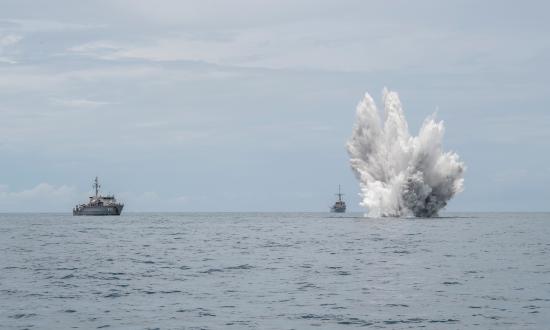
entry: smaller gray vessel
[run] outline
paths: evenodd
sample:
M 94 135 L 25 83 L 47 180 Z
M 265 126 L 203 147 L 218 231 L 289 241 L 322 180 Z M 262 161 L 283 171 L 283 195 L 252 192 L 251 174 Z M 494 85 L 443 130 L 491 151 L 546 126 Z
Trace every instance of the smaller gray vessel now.
M 338 200 L 335 203 L 331 208 L 331 212 L 336 213 L 345 213 L 346 211 L 346 205 L 345 201 L 341 200 L 343 195 L 340 190 L 340 186 L 339 184 L 338 192 L 336 195 L 338 196 Z
M 78 216 L 84 215 L 85 216 L 95 216 L 116 215 L 120 215 L 124 206 L 124 204 L 116 201 L 114 195 L 100 196 L 99 191 L 100 186 L 98 181 L 98 177 L 96 177 L 93 186 L 95 190 L 95 195 L 91 196 L 89 202 L 86 204 L 76 205 L 73 209 L 73 215 Z

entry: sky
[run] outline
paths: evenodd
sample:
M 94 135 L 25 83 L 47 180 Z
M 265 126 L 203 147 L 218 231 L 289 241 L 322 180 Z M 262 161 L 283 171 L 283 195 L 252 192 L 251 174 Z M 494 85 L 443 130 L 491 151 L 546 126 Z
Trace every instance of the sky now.
M 0 212 L 68 212 L 92 194 L 92 178 L 99 176 L 104 193 L 113 193 L 126 204 L 124 211 L 328 211 L 340 183 L 350 211 L 361 211 L 358 183 L 351 171 L 345 145 L 355 120 L 355 107 L 367 91 L 379 101 L 383 87 L 399 92 L 412 134 L 416 134 L 424 118 L 435 112 L 446 125 L 444 148 L 458 153 L 467 166 L 464 191 L 449 203 L 447 211 L 550 211 L 550 21 L 547 17 L 550 7 L 547 1 L 317 1 L 309 0 L 162 1 L 122 0 L 96 1 L 52 1 L 0 0 Z

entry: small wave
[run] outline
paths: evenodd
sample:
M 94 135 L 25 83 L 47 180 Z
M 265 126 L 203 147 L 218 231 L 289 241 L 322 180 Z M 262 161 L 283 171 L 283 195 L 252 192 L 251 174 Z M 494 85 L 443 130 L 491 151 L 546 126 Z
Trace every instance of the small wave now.
M 405 304 L 399 304 L 389 303 L 391 304 L 387 304 L 384 306 L 393 307 L 409 307 L 409 305 Z
M 443 319 L 441 320 L 429 320 L 429 323 L 455 323 L 459 322 L 459 320 L 453 319 Z
M 224 272 L 223 269 L 213 268 L 203 271 L 198 272 L 200 273 L 207 274 L 212 274 L 218 272 Z
M 300 291 L 304 291 L 308 289 L 318 289 L 319 287 L 312 283 L 306 282 L 299 282 L 301 283 L 296 283 L 300 285 L 301 286 L 297 289 Z
M 10 318 L 17 319 L 28 318 L 36 316 L 36 314 L 32 313 L 19 313 L 17 314 L 16 314 L 9 316 Z
M 38 293 L 31 293 L 24 295 L 24 297 L 42 297 L 45 295 Z
M 53 296 L 50 298 L 57 299 L 78 299 L 82 296 L 78 295 L 55 295 L 57 296 Z
M 226 267 L 225 269 L 232 270 L 237 270 L 241 269 L 246 270 L 253 269 L 254 267 L 248 264 L 242 264 L 242 265 Z
M 535 298 L 527 300 L 531 302 L 538 301 L 542 301 L 549 302 L 550 300 L 549 298 Z
M 212 317 L 216 316 L 214 313 L 207 309 L 199 307 L 200 308 L 190 309 L 182 309 L 176 310 L 176 312 L 183 313 L 191 313 L 198 312 L 199 317 Z
M 533 310 L 536 309 L 540 309 L 541 307 L 534 305 L 529 305 L 521 307 L 525 309 L 529 309 Z
M 508 299 L 506 297 L 502 296 L 492 296 L 486 295 L 481 297 L 481 298 L 486 299 L 493 301 L 507 301 Z
M 309 313 L 311 314 L 304 314 L 298 317 L 302 319 L 334 322 L 338 324 L 346 325 L 369 326 L 374 324 L 374 322 L 369 321 L 354 317 L 349 317 L 341 315 L 335 315 L 329 314 L 319 315 Z
M 230 321 L 224 324 L 229 326 L 234 325 L 249 326 L 251 322 L 250 321 L 239 320 L 235 321 Z
M 165 294 L 179 293 L 183 292 L 179 290 L 167 290 L 165 291 L 160 291 L 160 293 Z
M 260 247 L 279 247 L 286 248 L 291 247 L 294 245 L 292 244 L 286 244 L 275 242 L 269 242 L 265 244 Z
M 213 313 L 209 312 L 205 312 L 201 311 L 200 313 L 199 311 L 199 317 L 214 317 L 217 316 Z
M 120 278 L 115 276 L 108 276 L 106 277 L 101 277 L 98 279 L 105 280 L 120 280 Z
M 384 324 L 388 324 L 390 325 L 397 324 L 401 323 L 401 324 L 420 323 L 427 321 L 425 320 L 427 319 L 417 318 L 408 318 L 410 319 L 398 320 L 387 320 L 383 321 Z
M 116 298 L 128 295 L 129 294 L 117 292 L 112 292 L 112 293 L 105 295 L 104 294 L 104 298 Z

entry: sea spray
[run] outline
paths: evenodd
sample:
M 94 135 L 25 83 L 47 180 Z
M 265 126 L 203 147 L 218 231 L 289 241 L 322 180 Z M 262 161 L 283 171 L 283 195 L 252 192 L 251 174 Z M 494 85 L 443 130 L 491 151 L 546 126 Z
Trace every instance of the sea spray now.
M 382 121 L 373 98 L 367 93 L 357 107 L 357 120 L 347 145 L 351 166 L 360 183 L 361 206 L 368 208 L 368 216 L 376 217 L 385 216 L 397 217 L 404 216 L 430 217 L 438 215 L 438 211 L 445 207 L 450 199 L 457 193 L 463 190 L 463 175 L 466 167 L 455 152 L 442 152 L 442 140 L 444 133 L 443 121 L 435 121 L 435 115 L 428 117 L 424 122 L 417 136 L 410 136 L 398 93 L 384 89 L 383 93 L 384 111 L 384 120 Z

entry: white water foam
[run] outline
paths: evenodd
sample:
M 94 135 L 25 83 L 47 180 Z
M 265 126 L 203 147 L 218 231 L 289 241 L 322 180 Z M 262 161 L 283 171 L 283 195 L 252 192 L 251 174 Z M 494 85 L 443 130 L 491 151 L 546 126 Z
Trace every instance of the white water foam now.
M 384 120 L 382 121 L 373 98 L 367 93 L 357 107 L 357 120 L 347 146 L 351 165 L 360 183 L 362 200 L 360 204 L 368 209 L 368 215 L 373 217 L 388 216 L 396 217 L 405 216 L 429 217 L 436 216 L 452 197 L 463 189 L 465 165 L 454 152 L 442 152 L 442 140 L 444 133 L 443 121 L 436 121 L 435 115 L 426 118 L 417 136 L 410 136 L 400 100 L 396 92 L 383 89 Z

